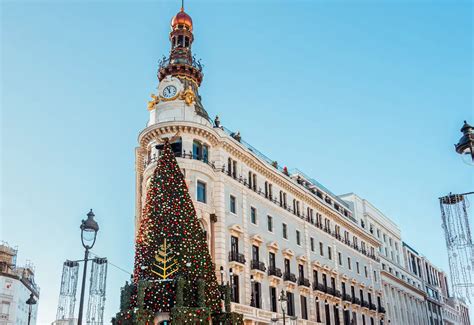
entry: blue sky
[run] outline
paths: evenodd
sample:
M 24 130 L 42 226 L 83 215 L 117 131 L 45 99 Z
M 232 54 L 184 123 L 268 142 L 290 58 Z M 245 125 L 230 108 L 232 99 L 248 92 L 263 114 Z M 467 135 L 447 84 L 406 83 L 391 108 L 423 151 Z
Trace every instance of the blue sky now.
M 452 147 L 460 137 L 459 130 L 465 118 L 473 123 L 472 3 L 467 1 L 208 1 L 188 0 L 185 7 L 194 20 L 195 37 L 194 52 L 206 65 L 201 93 L 204 105 L 211 116 L 219 114 L 225 127 L 240 131 L 244 139 L 283 165 L 303 170 L 336 193 L 354 192 L 367 199 L 400 225 L 404 240 L 446 271 L 448 267 L 437 198 L 449 192 L 463 192 L 473 189 L 473 169 L 463 163 Z M 134 180 L 134 150 L 138 133 L 147 121 L 146 103 L 157 84 L 156 73 L 158 59 L 169 51 L 169 20 L 179 9 L 179 1 L 3 1 L 1 5 L 1 239 L 19 247 L 19 263 L 28 259 L 34 262 L 41 291 L 39 322 L 44 325 L 54 320 L 58 298 L 62 261 L 82 257 L 79 225 L 89 208 L 94 208 L 101 229 L 94 251 L 131 272 L 133 260 Z M 109 319 L 118 309 L 120 287 L 129 275 L 110 266 L 105 318 Z

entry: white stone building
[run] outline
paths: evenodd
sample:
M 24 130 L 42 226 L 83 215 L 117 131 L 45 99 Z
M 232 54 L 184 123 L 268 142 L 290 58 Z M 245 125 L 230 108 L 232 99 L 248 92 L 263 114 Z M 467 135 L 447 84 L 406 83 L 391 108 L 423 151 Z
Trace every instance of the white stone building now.
M 392 324 L 428 324 L 421 281 L 407 273 L 404 267 L 401 238 L 399 228 L 367 202 L 360 204 L 356 195 L 338 197 L 316 181 L 297 170 L 289 171 L 265 156 L 242 139 L 239 133 L 226 130 L 217 118 L 212 122 L 202 104 L 199 89 L 203 77 L 200 64 L 192 56 L 191 47 L 194 40 L 192 19 L 182 10 L 172 19 L 170 32 L 171 54 L 160 63 L 158 74 L 159 83 L 157 92 L 148 104 L 149 118 L 146 128 L 140 132 L 136 152 L 136 230 L 139 223 L 150 177 L 153 172 L 164 138 L 169 138 L 184 175 L 202 225 L 206 232 L 217 273 L 222 266 L 225 271 L 224 280 L 232 283 L 232 310 L 242 313 L 246 324 L 274 324 L 282 315 L 282 307 L 278 300 L 282 289 L 289 300 L 285 305 L 287 315 L 292 317 L 286 323 L 311 324 L 358 324 L 365 325 L 386 324 L 387 316 Z M 381 234 L 369 230 L 372 224 Z
M 387 312 L 386 319 L 390 324 L 428 324 L 426 315 L 425 295 L 422 289 L 422 282 L 418 279 L 407 272 L 403 255 L 401 233 L 397 225 L 384 215 L 374 206 L 369 202 L 352 193 L 340 196 L 345 200 L 350 203 L 355 215 L 359 217 L 361 221 L 361 226 L 372 236 L 382 243 L 379 249 L 379 253 L 384 297 Z
M 26 302 L 32 293 L 37 304 L 32 305 L 30 324 L 36 324 L 37 312 L 39 296 L 39 289 L 34 280 L 34 269 L 32 265 L 28 264 L 23 267 L 17 267 L 16 263 L 17 249 L 11 247 L 5 243 L 0 243 L 0 325 L 24 325 L 28 324 L 29 311 L 29 307 Z

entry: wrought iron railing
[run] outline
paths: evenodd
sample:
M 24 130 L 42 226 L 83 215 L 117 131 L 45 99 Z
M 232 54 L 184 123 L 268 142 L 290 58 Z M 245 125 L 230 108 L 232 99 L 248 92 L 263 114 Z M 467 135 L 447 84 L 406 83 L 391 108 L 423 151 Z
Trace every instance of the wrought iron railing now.
M 287 273 L 286 271 L 283 275 L 284 282 L 285 281 L 290 281 L 295 283 L 297 282 L 296 275 L 292 273 Z
M 245 260 L 244 254 L 239 254 L 241 253 L 231 251 L 230 253 L 229 251 L 229 261 L 232 262 L 237 262 L 243 264 L 247 263 L 246 262 L 246 258 Z
M 214 161 L 210 161 L 207 156 L 200 155 L 196 155 L 191 152 L 187 153 L 184 151 L 179 152 L 175 152 L 175 156 L 179 158 L 191 159 L 200 161 L 206 164 L 211 167 L 215 171 L 219 171 L 232 178 L 247 187 L 249 183 L 246 178 L 242 177 L 242 175 L 237 175 L 234 171 L 230 172 L 228 168 L 223 164 L 220 168 L 216 167 L 216 166 Z M 353 243 L 349 240 L 343 238 L 338 234 L 334 231 L 330 231 L 332 230 L 328 227 L 324 226 L 319 222 L 317 221 L 313 224 L 318 227 L 338 240 L 343 243 L 349 246 L 368 257 L 378 262 L 380 259 L 376 255 L 371 253 L 366 250 L 362 251 L 359 246 Z M 274 197 L 270 200 L 267 196 L 267 199 L 272 202 L 283 208 L 289 212 L 296 215 L 295 211 L 290 207 L 285 205 Z M 156 162 L 160 158 L 155 155 L 144 161 L 144 166 L 145 168 L 152 163 Z M 254 191 L 260 195 L 260 196 L 265 197 L 265 194 L 260 187 L 259 189 Z M 309 219 L 303 214 L 298 217 L 305 220 Z
M 159 69 L 165 68 L 171 64 L 178 64 L 182 63 L 177 61 L 175 62 L 169 57 L 163 56 L 162 59 L 159 60 L 158 65 Z M 198 61 L 193 55 L 191 62 L 189 63 L 190 62 L 186 63 L 192 66 L 198 70 L 201 71 L 203 70 L 203 63 L 202 65 L 200 58 Z
M 271 276 L 275 276 L 281 278 L 282 276 L 282 272 L 280 268 L 274 267 L 269 267 L 268 271 L 268 275 Z
M 310 284 L 310 283 L 309 279 L 303 277 L 299 277 L 298 280 L 298 285 L 308 287 L 312 286 Z
M 263 272 L 267 271 L 266 270 L 265 263 L 257 260 L 252 260 L 251 263 L 251 269 L 254 270 L 259 270 Z

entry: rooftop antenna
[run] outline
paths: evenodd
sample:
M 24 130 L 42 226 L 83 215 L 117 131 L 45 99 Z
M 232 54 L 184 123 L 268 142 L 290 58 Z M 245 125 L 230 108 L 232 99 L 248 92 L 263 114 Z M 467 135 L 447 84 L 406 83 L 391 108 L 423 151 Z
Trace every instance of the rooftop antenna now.
M 181 11 L 184 11 L 184 0 L 181 0 L 182 5 L 181 6 Z

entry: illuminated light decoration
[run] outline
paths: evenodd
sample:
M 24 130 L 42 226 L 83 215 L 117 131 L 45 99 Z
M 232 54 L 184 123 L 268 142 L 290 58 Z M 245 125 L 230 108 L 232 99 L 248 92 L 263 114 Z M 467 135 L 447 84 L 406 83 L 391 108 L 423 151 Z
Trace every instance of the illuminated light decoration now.
M 170 312 L 181 320 L 175 324 L 191 324 L 191 318 L 205 324 L 212 313 L 220 311 L 220 292 L 215 273 L 215 269 L 209 252 L 205 234 L 200 225 L 182 173 L 170 145 L 166 140 L 151 180 L 146 197 L 143 213 L 136 239 L 135 264 L 134 269 L 133 284 L 128 289 L 129 303 L 125 303 L 117 317 L 117 324 L 127 324 L 127 319 L 132 323 L 141 321 L 145 323 L 151 321 L 156 313 Z M 180 308 L 173 308 L 176 304 L 177 285 L 178 281 L 183 281 L 184 291 Z M 189 317 L 183 317 L 183 312 L 187 313 Z
M 465 299 L 470 302 L 470 298 L 474 297 L 474 245 L 472 239 L 472 235 L 469 223 L 467 195 L 474 194 L 474 192 L 459 194 L 451 194 L 447 196 L 439 198 L 440 202 L 441 214 L 448 253 L 452 285 L 456 297 Z

